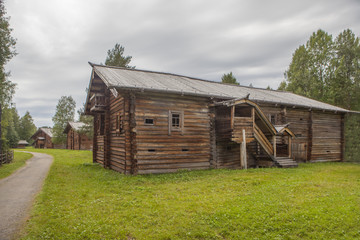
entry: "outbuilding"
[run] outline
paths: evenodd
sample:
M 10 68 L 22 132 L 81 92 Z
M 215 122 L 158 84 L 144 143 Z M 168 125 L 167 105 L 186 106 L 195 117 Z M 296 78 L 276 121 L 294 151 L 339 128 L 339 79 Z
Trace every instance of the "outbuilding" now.
M 17 148 L 24 148 L 30 144 L 25 140 L 19 140 Z
M 67 142 L 66 147 L 67 149 L 76 150 L 91 150 L 92 148 L 92 139 L 88 137 L 84 131 L 82 131 L 86 125 L 85 123 L 79 122 L 68 122 L 68 123 L 64 131 L 65 134 L 67 134 Z

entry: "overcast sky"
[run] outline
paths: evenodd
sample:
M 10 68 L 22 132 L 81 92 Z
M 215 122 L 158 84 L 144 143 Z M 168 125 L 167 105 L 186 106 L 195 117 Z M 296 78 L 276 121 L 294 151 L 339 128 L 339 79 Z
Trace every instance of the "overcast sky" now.
M 59 98 L 64 95 L 71 95 L 77 103 L 77 108 L 81 107 L 86 97 L 85 90 L 89 83 L 91 71 L 88 61 L 96 63 L 104 63 L 108 50 L 118 43 L 125 47 L 125 54 L 133 57 L 131 64 L 141 69 L 173 73 L 210 80 L 220 81 L 223 74 L 232 71 L 241 85 L 260 87 L 266 88 L 269 84 L 272 88 L 277 88 L 296 48 L 305 43 L 313 32 L 321 28 L 335 37 L 345 29 L 350 28 L 358 37 L 360 30 L 360 0 L 319 1 L 309 0 L 293 1 L 287 0 L 271 1 L 249 0 L 245 1 L 235 0 L 129 0 L 5 0 L 5 4 L 14 36 L 17 40 L 16 50 L 18 54 L 5 68 L 12 73 L 11 80 L 18 84 L 14 101 L 21 117 L 28 109 L 33 117 L 37 126 L 53 126 L 52 119 Z

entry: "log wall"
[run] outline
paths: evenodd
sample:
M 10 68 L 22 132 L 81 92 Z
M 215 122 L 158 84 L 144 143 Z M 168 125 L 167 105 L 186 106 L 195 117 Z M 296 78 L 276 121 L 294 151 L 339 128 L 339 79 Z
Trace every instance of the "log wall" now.
M 138 174 L 173 172 L 182 169 L 210 169 L 210 117 L 208 103 L 206 99 L 188 97 L 175 95 L 137 94 L 136 97 L 135 117 L 136 121 L 136 146 L 137 150 L 136 154 L 137 170 Z M 170 112 L 176 112 L 184 115 L 180 119 L 181 128 L 176 130 L 168 127 L 171 123 Z M 153 124 L 146 123 L 147 119 L 153 119 Z
M 286 107 L 281 106 L 277 107 L 267 104 L 259 104 L 264 113 L 268 116 L 268 115 L 272 114 L 276 115 L 276 124 L 289 124 L 289 129 L 294 132 L 296 137 L 292 140 L 292 146 L 291 146 L 293 158 L 297 161 L 342 161 L 342 151 L 344 143 L 343 129 L 342 125 L 343 121 L 340 113 L 318 111 L 314 110 Z

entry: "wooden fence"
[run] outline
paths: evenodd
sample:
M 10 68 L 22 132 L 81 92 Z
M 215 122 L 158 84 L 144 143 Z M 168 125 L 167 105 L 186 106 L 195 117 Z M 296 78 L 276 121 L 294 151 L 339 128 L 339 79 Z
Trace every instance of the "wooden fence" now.
M 6 152 L 0 153 L 0 167 L 2 164 L 9 163 L 13 160 L 14 156 L 14 151 L 10 150 L 12 151 L 8 151 Z

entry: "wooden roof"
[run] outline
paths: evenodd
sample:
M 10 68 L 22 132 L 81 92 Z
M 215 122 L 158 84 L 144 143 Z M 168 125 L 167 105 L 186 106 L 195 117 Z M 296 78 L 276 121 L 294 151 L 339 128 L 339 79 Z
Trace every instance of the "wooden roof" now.
M 89 92 L 91 87 L 91 82 L 95 75 L 101 79 L 109 89 L 113 89 L 142 91 L 170 93 L 207 97 L 222 99 L 242 99 L 248 96 L 249 100 L 256 102 L 262 102 L 302 108 L 325 110 L 337 112 L 349 112 L 348 110 L 302 96 L 290 92 L 271 90 L 227 84 L 167 73 L 125 68 L 97 65 L 90 63 L 93 68 L 92 77 L 90 83 Z M 91 96 L 88 92 L 87 103 Z

